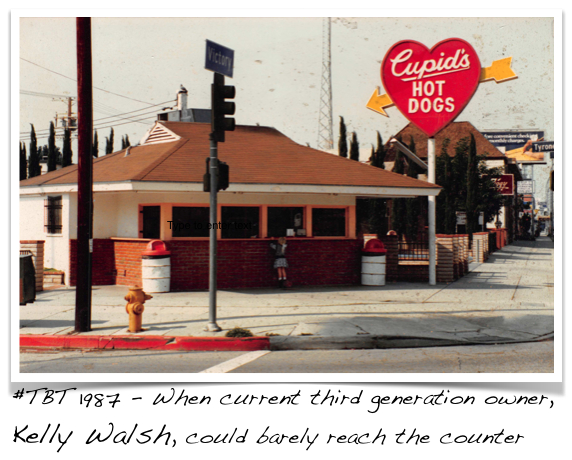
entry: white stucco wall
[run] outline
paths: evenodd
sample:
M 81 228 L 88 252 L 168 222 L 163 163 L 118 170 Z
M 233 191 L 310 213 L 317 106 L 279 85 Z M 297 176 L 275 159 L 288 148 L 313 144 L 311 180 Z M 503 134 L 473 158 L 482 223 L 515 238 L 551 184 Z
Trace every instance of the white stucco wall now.
M 40 196 L 20 196 L 20 240 L 44 240 L 44 268 L 54 268 L 66 272 L 66 284 L 69 280 L 69 248 L 70 230 L 75 232 L 76 222 L 70 225 L 70 194 L 57 194 L 62 196 L 62 233 L 54 235 L 46 233 L 44 225 L 44 210 L 46 195 Z M 74 196 L 71 201 L 75 203 L 75 193 Z M 75 211 L 71 213 L 75 216 Z

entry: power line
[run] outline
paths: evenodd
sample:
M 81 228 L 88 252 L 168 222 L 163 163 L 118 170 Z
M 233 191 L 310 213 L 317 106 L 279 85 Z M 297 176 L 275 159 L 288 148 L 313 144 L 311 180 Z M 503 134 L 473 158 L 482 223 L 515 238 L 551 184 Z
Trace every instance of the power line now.
M 145 117 L 138 120 L 129 121 L 122 123 L 112 124 L 105 126 L 98 126 L 97 129 L 113 128 L 126 124 L 137 122 L 141 122 L 141 120 L 146 120 L 155 118 L 154 114 L 153 116 Z M 49 134 L 44 134 L 38 135 L 38 133 L 36 133 L 36 138 L 39 139 L 45 139 L 49 138 Z M 28 141 L 31 139 L 28 134 L 28 136 L 26 137 L 20 137 L 20 141 Z M 147 125 L 149 126 L 153 123 L 142 123 Z
M 77 80 L 47 68 L 28 60 L 24 58 L 20 57 L 20 59 L 31 64 L 41 68 L 55 74 L 63 77 L 72 81 L 77 82 Z M 116 93 L 100 88 L 93 86 L 93 88 L 110 94 L 116 95 L 116 96 L 128 99 L 153 106 L 151 103 L 139 100 L 132 98 Z
M 111 118 L 118 118 L 122 119 L 127 120 L 131 119 L 133 117 L 122 117 L 123 115 L 127 115 L 133 113 L 149 109 L 147 108 L 142 108 L 144 109 L 139 109 L 127 112 L 116 114 L 118 115 L 113 115 L 106 117 L 104 117 L 94 120 L 94 123 Z M 48 129 L 36 130 L 36 135 L 41 134 L 49 132 L 49 127 Z M 170 101 L 166 101 L 156 104 L 156 106 L 160 106 L 175 101 L 171 100 Z M 139 114 L 137 116 L 145 115 L 147 114 L 156 113 L 153 109 L 152 111 Z M 66 129 L 62 127 L 57 127 L 55 129 L 57 130 Z M 21 135 L 28 132 L 20 132 Z M 109 123 L 109 121 L 105 121 L 107 122 L 102 123 Z

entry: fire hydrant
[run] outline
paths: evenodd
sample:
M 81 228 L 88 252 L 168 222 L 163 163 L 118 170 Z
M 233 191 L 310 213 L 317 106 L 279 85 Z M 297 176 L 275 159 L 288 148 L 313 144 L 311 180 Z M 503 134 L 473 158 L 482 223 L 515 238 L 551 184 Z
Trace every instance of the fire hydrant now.
M 129 315 L 129 327 L 128 332 L 136 333 L 142 331 L 142 314 L 144 310 L 144 305 L 145 301 L 153 298 L 152 296 L 145 293 L 141 287 L 137 286 L 130 286 L 128 294 L 124 297 L 127 302 L 126 311 Z

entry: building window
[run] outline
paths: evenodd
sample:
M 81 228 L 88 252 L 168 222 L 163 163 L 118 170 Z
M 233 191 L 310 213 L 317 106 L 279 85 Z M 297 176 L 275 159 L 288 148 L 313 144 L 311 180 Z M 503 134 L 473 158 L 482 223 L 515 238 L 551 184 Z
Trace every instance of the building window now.
M 155 239 L 160 239 L 160 210 L 161 210 L 160 206 L 143 206 L 141 210 L 142 218 L 142 229 L 140 232 L 142 238 Z
M 172 213 L 172 220 L 171 224 L 172 234 L 173 237 L 209 237 L 209 207 L 175 207 L 174 205 Z
M 346 236 L 346 208 L 312 208 L 312 235 L 316 237 L 319 236 Z
M 303 236 L 304 214 L 304 207 L 268 207 L 268 217 L 267 236 L 270 237 L 295 236 Z M 287 232 L 287 230 L 291 230 L 291 232 Z
M 259 207 L 223 206 L 221 209 L 221 235 L 223 239 L 240 238 L 255 238 L 259 237 L 259 216 L 260 212 Z
M 49 196 L 45 201 L 45 229 L 46 233 L 51 234 L 62 234 L 62 196 Z

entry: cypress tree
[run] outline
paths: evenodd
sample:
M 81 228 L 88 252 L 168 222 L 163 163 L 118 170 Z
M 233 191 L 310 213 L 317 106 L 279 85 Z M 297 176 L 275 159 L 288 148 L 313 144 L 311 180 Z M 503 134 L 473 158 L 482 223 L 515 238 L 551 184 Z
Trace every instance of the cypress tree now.
M 28 162 L 28 177 L 30 178 L 35 177 L 41 174 L 40 157 L 40 152 L 38 151 L 36 133 L 33 124 L 31 124 L 30 143 L 30 152 Z
M 392 199 L 392 229 L 396 231 L 398 234 L 400 236 L 404 234 L 406 225 L 405 219 L 406 211 L 406 199 L 401 198 Z M 397 151 L 395 158 L 395 162 L 393 167 L 392 172 L 403 175 L 404 171 L 404 164 L 401 152 Z
M 97 158 L 98 156 L 98 149 L 99 151 L 98 142 L 98 137 L 97 130 L 95 130 L 94 135 L 92 146 L 92 153 L 93 157 Z
M 64 137 L 62 155 L 62 167 L 66 167 L 72 164 L 72 156 L 73 154 L 71 144 L 71 132 L 67 127 L 64 131 Z
M 466 199 L 467 233 L 471 235 L 478 229 L 478 201 L 479 173 L 479 159 L 477 155 L 476 142 L 472 133 L 470 139 L 468 158 L 466 186 L 467 186 Z
M 436 229 L 437 233 L 453 234 L 455 232 L 456 218 L 455 209 L 453 204 L 454 200 L 451 189 L 452 181 L 452 169 L 451 158 L 448 153 L 448 147 L 450 143 L 450 139 L 444 139 L 440 155 L 436 160 L 436 183 L 444 188 L 436 198 Z
M 122 136 L 122 150 L 125 149 L 131 145 L 127 133 L 124 137 L 124 139 Z
M 20 180 L 24 180 L 27 179 L 27 158 L 26 147 L 25 143 L 21 142 L 20 143 Z
M 353 131 L 350 147 L 350 159 L 359 162 L 359 143 L 357 139 L 357 134 Z
M 385 169 L 384 161 L 386 152 L 385 151 L 380 133 L 377 130 L 377 146 L 375 151 L 372 155 L 371 165 L 383 169 Z
M 108 139 L 106 136 L 106 155 L 109 154 L 113 153 L 114 149 L 113 145 L 114 143 L 114 131 L 112 127 L 110 130 L 110 135 Z
M 414 198 L 405 199 L 405 234 L 409 240 L 417 240 L 418 229 L 421 218 L 421 207 L 418 198 L 414 197 Z M 417 164 L 411 159 L 407 158 L 407 177 L 417 178 L 419 171 Z M 416 153 L 416 148 L 414 139 L 412 136 L 408 148 L 412 153 Z
M 345 124 L 343 117 L 340 116 L 340 135 L 338 143 L 338 150 L 339 156 L 346 158 L 347 158 L 348 154 L 347 136 L 347 132 Z
M 53 122 L 50 122 L 50 128 L 48 141 L 47 164 L 47 171 L 50 172 L 56 170 L 57 156 L 56 143 L 55 128 Z

